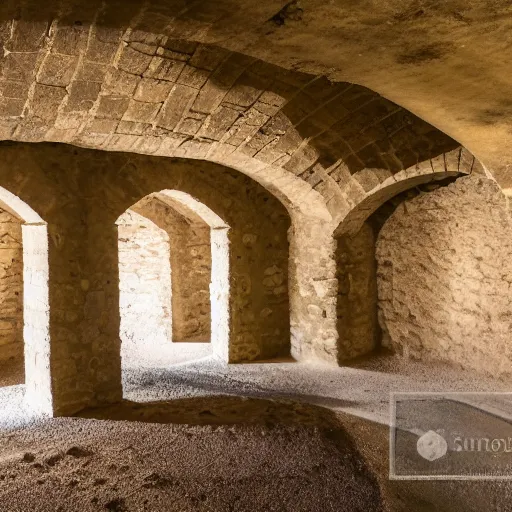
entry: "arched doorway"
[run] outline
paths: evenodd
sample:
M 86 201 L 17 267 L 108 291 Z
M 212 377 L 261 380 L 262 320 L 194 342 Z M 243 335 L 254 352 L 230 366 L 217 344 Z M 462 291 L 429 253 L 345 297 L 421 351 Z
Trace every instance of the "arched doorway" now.
M 187 193 L 174 190 L 164 190 L 145 197 L 125 212 L 117 221 L 119 233 L 119 270 L 122 354 L 123 364 L 139 364 L 144 361 L 150 364 L 167 364 L 212 354 L 223 360 L 228 360 L 229 329 L 229 258 L 228 225 L 208 207 Z
M 50 360 L 49 291 L 48 235 L 46 223 L 36 212 L 20 199 L 5 189 L 0 188 L 0 200 L 2 239 L 5 243 L 2 253 L 2 275 L 5 285 L 1 289 L 1 306 L 0 313 L 5 335 L 1 349 L 5 365 L 9 366 L 9 362 L 24 366 L 25 399 L 33 412 L 49 414 L 53 412 Z M 17 372 L 15 367 L 8 370 Z

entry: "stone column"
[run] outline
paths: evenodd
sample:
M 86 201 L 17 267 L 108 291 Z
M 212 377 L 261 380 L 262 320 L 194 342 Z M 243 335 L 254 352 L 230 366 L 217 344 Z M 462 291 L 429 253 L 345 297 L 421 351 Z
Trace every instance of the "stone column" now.
M 372 352 L 377 346 L 379 331 L 377 317 L 377 288 L 375 250 L 375 236 L 371 227 L 368 223 L 364 223 L 359 231 L 353 235 L 345 235 L 337 239 L 336 258 L 338 284 L 337 307 L 339 342 L 338 356 L 340 361 L 346 361 Z
M 82 279 L 82 287 L 85 291 L 84 322 L 81 331 L 83 343 L 90 345 L 92 356 L 89 363 L 89 370 L 93 403 L 112 403 L 122 399 L 121 373 L 121 357 L 118 254 L 118 229 L 111 214 L 93 206 L 90 210 L 88 224 L 88 243 L 86 273 Z
M 120 357 L 119 324 L 118 236 L 115 221 L 106 210 L 92 207 L 88 212 L 79 209 L 74 216 L 72 211 L 60 213 L 61 225 L 48 223 L 49 247 L 50 362 L 53 397 L 53 415 L 68 415 L 86 407 L 118 401 L 122 398 Z
M 335 257 L 335 244 L 331 223 L 309 219 L 295 214 L 289 233 L 290 251 L 289 287 L 290 291 L 291 326 L 291 344 L 292 356 L 296 359 L 302 361 L 320 360 L 332 364 L 338 364 L 338 342 L 336 304 L 337 286 Z
M 211 244 L 212 258 L 210 291 L 211 305 L 211 325 L 212 337 L 211 341 L 214 356 L 224 362 L 230 362 L 231 337 L 236 330 L 232 324 L 231 311 L 232 298 L 230 291 L 233 283 L 230 262 L 229 232 L 228 228 L 217 227 L 211 229 Z

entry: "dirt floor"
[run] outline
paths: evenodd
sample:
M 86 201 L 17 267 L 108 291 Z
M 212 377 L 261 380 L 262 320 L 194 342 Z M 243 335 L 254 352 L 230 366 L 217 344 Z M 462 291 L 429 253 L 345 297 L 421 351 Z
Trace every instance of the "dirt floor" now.
M 393 358 L 380 357 L 345 368 L 295 364 L 287 362 L 225 366 L 208 359 L 184 362 L 166 368 L 126 367 L 124 373 L 125 401 L 121 404 L 82 412 L 80 417 L 41 420 L 30 416 L 23 404 L 24 386 L 14 384 L 0 389 L 0 512 L 146 511 L 275 512 L 379 512 L 512 512 L 512 484 L 507 481 L 484 482 L 389 481 L 389 395 L 390 391 L 431 390 L 507 390 L 507 384 L 450 367 L 400 362 Z M 5 367 L 4 383 L 13 383 L 22 373 L 19 363 Z
M 227 511 L 357 511 L 366 512 L 382 510 L 379 486 L 350 440 L 341 430 L 327 427 L 329 419 L 324 416 L 321 429 L 314 425 L 321 420 L 305 407 L 279 406 L 261 401 L 253 407 L 245 403 L 248 425 L 196 426 L 82 419 L 55 419 L 0 437 L 0 510 L 7 512 L 46 511 Z M 212 413 L 202 414 L 203 404 L 196 407 L 198 421 L 207 421 Z M 240 400 L 219 407 L 229 413 L 240 405 Z M 284 424 L 275 424 L 277 417 L 284 418 Z

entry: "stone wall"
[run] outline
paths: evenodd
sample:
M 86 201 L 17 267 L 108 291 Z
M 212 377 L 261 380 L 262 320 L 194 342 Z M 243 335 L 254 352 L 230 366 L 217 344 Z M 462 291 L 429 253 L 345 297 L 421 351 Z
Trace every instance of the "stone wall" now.
M 27 245 L 31 257 L 26 270 L 30 276 L 31 293 L 45 293 L 36 301 L 26 301 L 39 308 L 27 316 L 34 353 L 26 365 L 31 374 L 37 373 L 34 398 L 36 402 L 43 392 L 46 412 L 69 414 L 85 406 L 116 401 L 121 398 L 119 279 L 117 219 L 128 209 L 147 195 L 164 190 L 179 190 L 191 195 L 218 215 L 228 226 L 229 251 L 225 255 L 229 265 L 229 324 L 226 330 L 226 360 L 239 361 L 270 358 L 290 354 L 290 319 L 287 283 L 289 250 L 287 235 L 291 219 L 285 207 L 258 183 L 243 174 L 211 162 L 96 151 L 55 144 L 21 144 L 5 143 L 1 145 L 0 186 L 14 195 L 13 200 L 21 205 L 29 205 L 38 214 L 32 229 L 32 243 Z
M 176 189 L 191 195 L 219 216 L 229 227 L 229 303 L 229 360 L 233 362 L 274 357 L 289 354 L 290 339 L 288 290 L 286 285 L 288 278 L 288 247 L 287 232 L 290 221 L 285 208 L 262 187 L 243 175 L 211 163 L 146 157 L 141 155 L 127 155 L 112 153 L 102 153 L 100 159 L 98 153 L 86 151 L 88 165 L 95 184 L 88 207 L 102 218 L 90 223 L 98 228 L 111 225 L 128 208 L 143 197 L 162 190 Z M 111 249 L 109 245 L 101 247 L 101 253 L 108 253 Z M 105 169 L 117 168 L 117 173 L 105 172 Z
M 172 291 L 172 341 L 207 342 L 211 341 L 211 318 L 210 289 L 212 260 L 210 236 L 210 226 L 192 210 L 162 194 L 156 194 L 139 201 L 132 209 L 149 219 L 167 234 L 170 247 L 170 260 Z
M 0 361 L 14 357 L 23 357 L 23 254 L 21 221 L 5 210 L 0 209 Z
M 377 322 L 377 297 L 375 247 L 375 234 L 369 223 L 365 223 L 356 235 L 347 235 L 340 237 L 337 241 L 336 259 L 338 284 L 337 307 L 337 312 L 339 343 L 338 357 L 340 362 L 369 353 L 377 346 L 379 334 Z
M 273 358 L 290 354 L 290 332 L 293 354 L 301 360 L 321 359 L 333 363 L 337 361 L 337 284 L 335 269 L 334 221 L 328 217 L 308 217 L 302 208 L 307 202 L 317 214 L 318 198 L 316 192 L 299 187 L 296 191 L 301 197 L 295 206 L 286 208 L 269 191 L 281 193 L 277 186 L 268 190 L 245 174 L 212 161 L 151 156 L 129 153 L 104 152 L 57 144 L 20 144 L 11 142 L 0 144 L 0 186 L 13 193 L 21 204 L 29 205 L 39 214 L 29 229 L 33 231 L 29 251 L 33 264 L 25 258 L 31 291 L 38 294 L 38 301 L 27 301 L 34 309 L 26 316 L 35 356 L 26 361 L 27 369 L 39 368 L 44 389 L 47 411 L 69 414 L 86 406 L 117 401 L 121 396 L 119 275 L 117 219 L 141 199 L 158 191 L 173 190 L 187 194 L 208 208 L 223 221 L 224 228 L 212 232 L 226 235 L 227 243 L 212 239 L 212 245 L 222 246 L 222 269 L 229 269 L 228 287 L 222 290 L 229 315 L 223 331 L 226 350 L 224 360 L 234 362 Z M 431 181 L 439 174 L 422 166 L 422 180 Z M 366 194 L 356 194 L 351 206 L 365 205 Z M 266 176 L 267 168 L 253 168 L 250 172 Z M 378 192 L 388 198 L 388 188 L 382 185 Z M 442 169 L 458 161 L 446 158 Z M 245 161 L 233 156 L 236 165 L 243 167 Z M 389 193 L 397 193 L 396 184 L 390 187 Z M 212 315 L 213 325 L 219 320 Z
M 512 328 L 512 227 L 505 197 L 494 182 L 482 177 L 473 176 L 459 179 L 454 183 L 402 203 L 383 226 L 377 241 L 379 319 L 383 332 L 383 343 L 407 357 L 447 361 L 457 363 L 465 367 L 496 374 L 511 374 L 512 346 L 509 339 Z
M 120 292 L 119 303 L 121 315 L 120 334 L 124 357 L 131 353 L 136 357 L 155 348 L 170 343 L 172 334 L 171 323 L 171 272 L 168 234 L 148 219 L 129 209 L 118 219 L 119 241 L 119 286 Z

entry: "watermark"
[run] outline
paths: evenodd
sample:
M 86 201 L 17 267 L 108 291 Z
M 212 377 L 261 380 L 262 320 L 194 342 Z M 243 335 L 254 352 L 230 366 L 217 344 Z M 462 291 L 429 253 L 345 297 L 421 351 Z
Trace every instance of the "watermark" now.
M 391 398 L 390 460 L 390 479 L 399 480 L 512 480 L 512 393 L 471 393 L 392 393 Z

